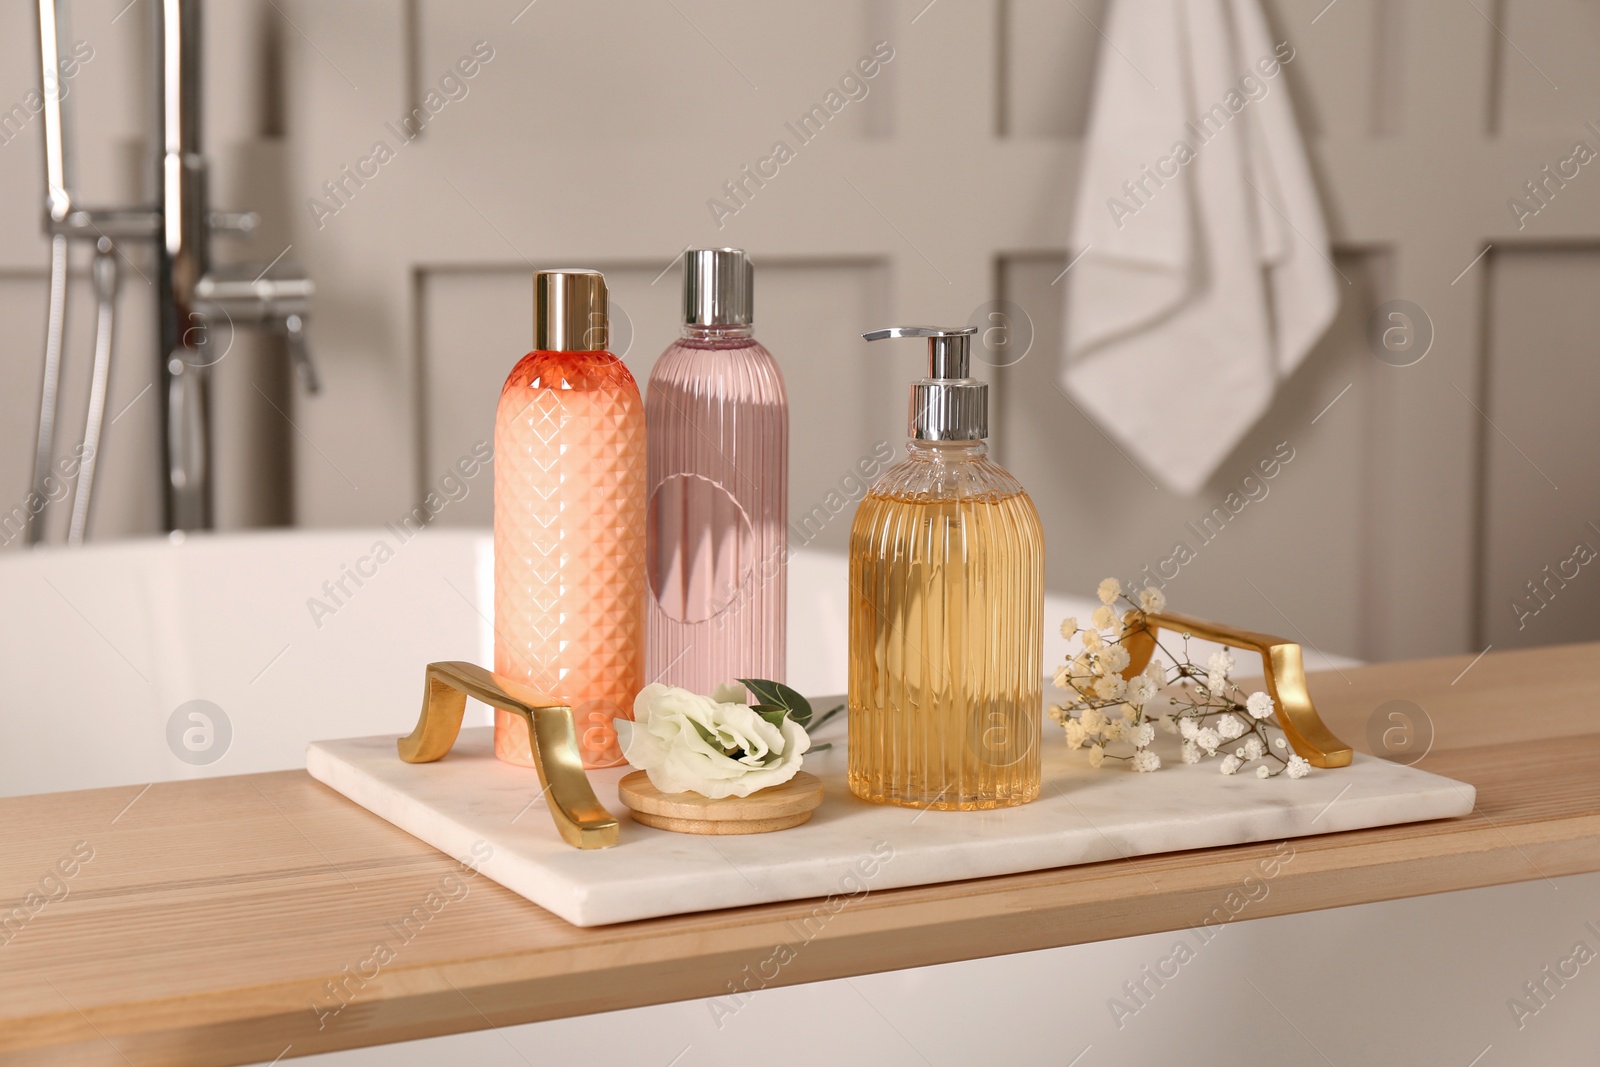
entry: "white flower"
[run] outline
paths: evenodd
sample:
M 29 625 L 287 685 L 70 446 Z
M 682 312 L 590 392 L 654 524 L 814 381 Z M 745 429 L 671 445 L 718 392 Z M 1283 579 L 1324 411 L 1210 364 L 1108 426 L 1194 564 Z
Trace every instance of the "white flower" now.
M 1273 713 L 1273 701 L 1265 692 L 1259 691 L 1249 695 L 1246 704 L 1247 711 L 1256 719 L 1264 719 L 1270 717 Z
M 1216 725 L 1219 736 L 1226 740 L 1231 740 L 1242 736 L 1246 730 L 1245 723 L 1231 713 L 1219 718 Z
M 1244 747 L 1244 758 L 1247 760 L 1253 760 L 1261 758 L 1265 753 L 1265 746 L 1259 737 L 1253 735 L 1246 740 Z
M 1214 695 L 1221 694 L 1226 691 L 1227 681 L 1227 676 L 1219 672 L 1212 672 L 1207 676 L 1206 687 L 1209 692 Z
M 1060 631 L 1063 638 L 1069 639 L 1077 633 L 1078 629 L 1077 621 L 1075 617 L 1068 617 L 1062 621 Z
M 1213 675 L 1220 674 L 1226 676 L 1235 664 L 1235 660 L 1229 651 L 1224 648 L 1214 653 L 1209 657 L 1207 665 L 1208 673 Z
M 1127 649 L 1120 645 L 1110 645 L 1100 656 L 1101 661 L 1105 666 L 1108 672 L 1121 672 L 1129 666 L 1130 660 L 1130 655 Z
M 1104 642 L 1099 632 L 1093 629 L 1083 630 L 1083 645 L 1086 650 L 1094 650 L 1103 646 Z
M 1099 585 L 1097 592 L 1098 597 L 1102 604 L 1108 607 L 1113 604 L 1122 591 L 1121 583 L 1116 578 L 1106 578 Z
M 1052 680 L 1054 687 L 1065 690 L 1069 688 L 1070 673 L 1068 666 L 1063 666 L 1057 670 Z
M 803 728 L 788 717 L 776 727 L 741 702 L 724 702 L 654 682 L 640 691 L 634 703 L 634 722 L 623 729 L 624 754 L 630 764 L 646 771 L 653 786 L 665 793 L 693 791 L 713 799 L 735 796 L 745 797 L 757 791 L 789 781 L 799 769 L 811 741 Z
M 1069 749 L 1076 750 L 1084 744 L 1086 736 L 1086 732 L 1080 722 L 1068 718 L 1064 725 L 1065 735 Z
M 1160 758 L 1154 753 L 1144 750 L 1135 752 L 1132 762 L 1133 768 L 1139 772 L 1152 772 L 1158 770 L 1161 765 Z
M 1101 630 L 1108 630 L 1115 626 L 1116 618 L 1114 611 L 1111 607 L 1104 605 L 1095 609 L 1091 620 L 1094 627 Z
M 1280 736 L 1273 741 L 1274 747 L 1275 747 L 1281 750 L 1286 748 L 1286 742 L 1284 738 Z
M 1147 678 L 1159 689 L 1167 684 L 1166 667 L 1157 656 L 1153 656 L 1151 660 L 1142 673 Z
M 1095 681 L 1094 692 L 1103 699 L 1112 700 L 1121 700 L 1127 693 L 1127 684 L 1120 675 L 1108 674 Z
M 1220 766 L 1221 773 L 1225 775 L 1232 775 L 1236 773 L 1241 766 L 1241 762 L 1236 756 L 1228 755 L 1222 762 Z
M 1179 732 L 1179 724 L 1177 718 L 1172 715 L 1164 715 L 1159 718 L 1159 722 L 1163 731 L 1176 736 Z
M 1127 723 L 1121 717 L 1107 722 L 1103 732 L 1108 741 L 1120 741 L 1126 739 L 1128 732 Z
M 1179 729 L 1182 736 L 1186 739 L 1194 740 L 1200 729 L 1199 725 L 1193 718 L 1185 716 L 1179 719 Z
M 1147 677 L 1141 674 L 1128 683 L 1128 689 L 1127 698 L 1130 703 L 1141 708 L 1146 703 L 1156 694 L 1156 687 Z
M 1194 739 L 1196 743 L 1210 755 L 1215 755 L 1217 750 L 1221 743 L 1221 738 L 1215 729 L 1208 727 L 1204 727 L 1199 730 Z
M 1263 765 L 1257 767 L 1256 776 L 1257 774 L 1258 779 L 1265 779 L 1269 777 L 1271 773 L 1268 767 Z
M 1131 739 L 1135 746 L 1142 749 L 1147 746 L 1154 740 L 1155 734 L 1154 726 L 1147 722 L 1132 728 Z
M 1102 710 L 1096 707 L 1088 707 L 1083 710 L 1080 720 L 1082 727 L 1087 731 L 1091 733 L 1099 732 L 1106 724 L 1107 720 Z
M 1189 764 L 1195 764 L 1201 761 L 1202 755 L 1201 751 L 1198 746 L 1193 740 L 1183 742 L 1182 751 L 1182 758 L 1184 763 Z
M 716 686 L 713 690 L 711 698 L 716 703 L 727 703 L 748 704 L 748 697 L 746 688 L 741 682 L 731 681 Z
M 1068 721 L 1065 709 L 1059 705 L 1049 705 L 1047 708 L 1047 716 L 1050 720 L 1059 724 L 1064 725 Z
M 1297 755 L 1290 757 L 1286 770 L 1287 775 L 1292 779 L 1298 779 L 1307 775 L 1311 769 L 1308 761 Z
M 1090 747 L 1089 752 L 1089 762 L 1092 767 L 1099 767 L 1103 763 L 1104 755 L 1104 750 L 1101 745 L 1095 744 Z
M 1143 590 L 1139 595 L 1139 602 L 1142 609 L 1148 613 L 1161 613 L 1166 608 L 1166 599 L 1163 592 L 1158 588 L 1151 586 Z

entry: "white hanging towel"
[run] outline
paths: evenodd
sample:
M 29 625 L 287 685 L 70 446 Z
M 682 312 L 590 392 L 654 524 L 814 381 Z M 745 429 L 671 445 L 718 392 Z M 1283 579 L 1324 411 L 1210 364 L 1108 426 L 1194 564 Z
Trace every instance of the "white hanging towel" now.
M 1112 0 L 1098 70 L 1075 213 L 1074 246 L 1082 258 L 1067 271 L 1065 389 L 1120 445 L 1171 491 L 1193 496 L 1269 405 L 1279 383 L 1295 369 L 1330 323 L 1338 306 L 1339 286 L 1310 169 L 1298 134 L 1283 67 L 1295 59 L 1291 44 L 1271 40 L 1258 0 Z

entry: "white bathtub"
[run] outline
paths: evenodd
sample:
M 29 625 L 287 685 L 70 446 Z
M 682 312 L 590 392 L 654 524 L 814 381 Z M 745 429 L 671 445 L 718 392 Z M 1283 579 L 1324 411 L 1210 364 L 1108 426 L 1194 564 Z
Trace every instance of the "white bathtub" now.
M 0 702 L 0 796 L 300 767 L 308 740 L 409 731 L 419 710 L 423 663 L 446 658 L 492 665 L 492 541 L 486 532 L 428 529 L 403 539 L 392 528 L 361 531 L 270 533 L 135 541 L 76 550 L 50 549 L 0 556 L 0 601 L 14 607 L 0 619 L 0 653 L 8 682 Z M 791 564 L 790 682 L 814 696 L 843 692 L 845 672 L 845 562 L 840 556 L 800 551 Z M 479 706 L 470 713 L 487 723 L 488 710 Z M 176 742 L 168 729 L 177 714 Z
M 1600 975 L 1588 974 L 1518 1031 L 1505 1006 L 1546 963 L 1568 956 L 1586 918 L 1600 919 L 1600 875 L 1231 924 L 1146 1005 L 1119 1024 L 1109 1004 L 1189 935 L 1179 932 L 759 992 L 731 1017 L 700 1000 L 315 1057 L 339 1066 L 451 1063 L 622 1063 L 782 1067 L 789 1064 L 1108 1064 L 1141 1062 L 1286 1064 L 1468 1062 L 1493 1044 L 1487 1063 L 1587 1062 Z M 402 543 L 391 530 L 198 537 L 6 554 L 0 570 L 0 796 L 298 767 L 311 738 L 408 732 L 420 707 L 422 663 L 436 658 L 490 662 L 490 543 L 483 533 L 430 529 Z M 801 552 L 791 569 L 789 679 L 811 695 L 842 692 L 845 667 L 845 578 L 843 557 Z M 1049 597 L 1046 665 L 1060 660 L 1059 618 L 1088 615 L 1088 600 Z M 363 562 L 381 538 L 395 551 L 386 563 Z M 1269 1007 L 1243 981 L 1247 977 L 1273 998 Z

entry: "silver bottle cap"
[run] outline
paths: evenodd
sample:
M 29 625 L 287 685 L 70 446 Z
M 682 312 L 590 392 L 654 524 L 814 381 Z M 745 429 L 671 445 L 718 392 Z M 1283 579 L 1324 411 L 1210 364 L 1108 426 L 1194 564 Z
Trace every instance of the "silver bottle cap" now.
M 684 252 L 684 320 L 687 325 L 747 325 L 752 322 L 753 296 L 753 268 L 744 250 L 729 248 L 693 249 Z
M 987 438 L 987 384 L 968 376 L 970 365 L 970 342 L 976 331 L 974 327 L 946 328 L 912 326 L 887 328 L 864 333 L 864 338 L 869 341 L 891 338 L 919 337 L 928 339 L 929 376 L 912 384 L 909 417 L 909 432 L 915 439 L 941 441 L 978 440 Z

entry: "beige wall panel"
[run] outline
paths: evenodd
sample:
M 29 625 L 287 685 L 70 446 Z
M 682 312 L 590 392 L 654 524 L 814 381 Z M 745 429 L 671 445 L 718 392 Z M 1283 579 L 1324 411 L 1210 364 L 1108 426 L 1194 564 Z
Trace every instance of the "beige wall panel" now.
M 1019 137 L 1077 138 L 1084 135 L 1101 37 L 1098 28 L 1104 26 L 1108 0 L 1083 0 L 1075 4 L 1063 4 L 1055 0 L 1001 0 L 1001 45 L 1004 57 L 998 125 L 1000 134 Z
M 1600 554 L 1600 438 L 1600 363 L 1595 357 L 1600 312 L 1593 295 L 1600 290 L 1600 248 L 1531 249 L 1490 256 L 1486 414 L 1493 423 L 1483 425 L 1484 514 L 1480 630 L 1483 643 L 1505 648 L 1600 638 L 1600 558 L 1584 565 L 1578 545 Z
M 1496 19 L 1504 35 L 1495 37 L 1494 77 L 1497 88 L 1494 117 L 1500 135 L 1542 135 L 1551 138 L 1551 150 L 1569 148 L 1573 139 L 1581 137 L 1596 145 L 1594 132 L 1584 130 L 1584 123 L 1600 119 L 1595 103 L 1600 97 L 1600 68 L 1594 61 L 1596 42 L 1600 40 L 1600 9 L 1585 0 L 1505 0 L 1492 6 L 1479 0 L 1479 6 Z

